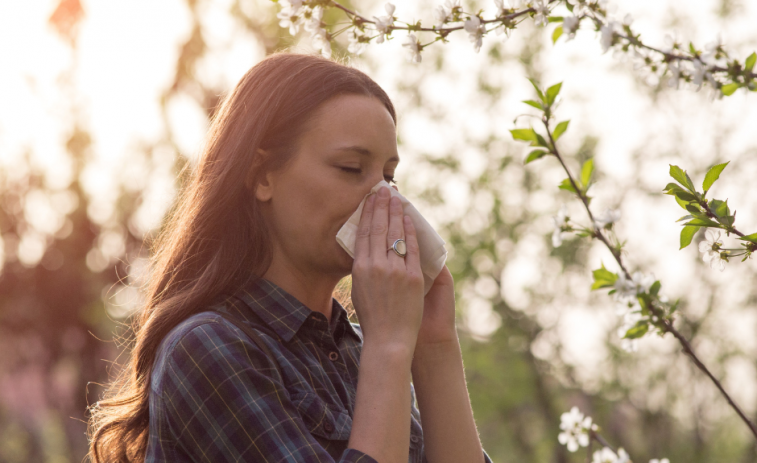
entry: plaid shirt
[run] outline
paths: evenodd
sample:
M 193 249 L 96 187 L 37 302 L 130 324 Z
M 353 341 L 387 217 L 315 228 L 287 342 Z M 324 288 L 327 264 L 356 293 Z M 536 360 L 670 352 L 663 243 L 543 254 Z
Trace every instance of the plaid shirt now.
M 332 301 L 336 325 L 332 335 L 329 322 L 323 314 L 309 309 L 278 286 L 262 278 L 236 294 L 239 298 L 229 298 L 205 311 L 191 316 L 177 326 L 164 338 L 157 353 L 152 374 L 149 401 L 150 420 L 146 462 L 308 462 L 377 463 L 373 457 L 355 449 L 347 448 L 354 412 L 362 334 L 360 326 L 349 321 L 346 311 L 336 300 Z M 276 357 L 275 363 L 238 328 L 214 311 L 225 311 L 257 327 L 248 311 L 253 311 L 269 326 L 255 329 Z M 420 417 L 411 383 L 411 417 L 409 463 L 426 463 Z M 486 463 L 492 462 L 485 453 Z

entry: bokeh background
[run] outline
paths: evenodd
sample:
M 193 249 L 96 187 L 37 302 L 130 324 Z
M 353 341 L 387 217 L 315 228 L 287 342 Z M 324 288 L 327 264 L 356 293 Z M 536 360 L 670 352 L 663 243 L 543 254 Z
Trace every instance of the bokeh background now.
M 678 252 L 679 206 L 662 194 L 669 163 L 680 164 L 699 182 L 710 165 L 731 160 L 713 192 L 739 212 L 736 225 L 748 234 L 757 231 L 757 95 L 738 92 L 725 100 L 713 99 L 709 90 L 671 89 L 663 82 L 636 72 L 629 58 L 602 52 L 594 30 L 581 30 L 574 41 L 551 43 L 551 31 L 525 21 L 506 42 L 504 36 L 488 35 L 478 55 L 463 33 L 451 34 L 449 44 L 428 47 L 420 64 L 408 63 L 401 43 L 404 33 L 349 59 L 386 89 L 398 109 L 399 187 L 433 223 L 449 243 L 449 266 L 456 278 L 460 333 L 471 399 L 484 446 L 495 462 L 585 462 L 585 450 L 572 455 L 557 442 L 560 414 L 575 405 L 595 419 L 608 441 L 627 449 L 638 463 L 665 456 L 673 462 L 757 462 L 757 445 L 720 396 L 671 338 L 646 337 L 635 354 L 620 350 L 614 302 L 604 293 L 590 293 L 591 270 L 603 263 L 613 270 L 611 255 L 595 243 L 574 238 L 556 249 L 551 246 L 552 217 L 563 203 L 577 220 L 584 220 L 578 203 L 557 187 L 563 176 L 554 159 L 523 166 L 526 147 L 509 138 L 515 116 L 532 111 L 519 101 L 534 97 L 527 76 L 546 84 L 564 81 L 559 118 L 573 120 L 561 143 L 572 167 L 595 156 L 599 182 L 593 187 L 594 208 L 619 207 L 623 214 L 616 230 L 626 242 L 630 267 L 655 274 L 669 299 L 682 299 L 678 327 L 753 420 L 757 418 L 757 291 L 754 261 L 730 263 L 722 274 L 703 265 L 695 245 Z M 0 3 L 0 462 L 81 462 L 86 452 L 86 405 L 95 402 L 129 348 L 113 340 L 128 336 L 127 319 L 139 306 L 150 243 L 181 184 L 180 168 L 195 161 L 215 107 L 246 70 L 268 54 L 288 45 L 311 51 L 306 32 L 294 38 L 276 24 L 277 5 L 269 0 L 39 0 Z M 727 48 L 742 60 L 757 47 L 757 5 L 747 0 L 616 0 L 618 16 L 631 13 L 644 41 L 662 46 L 666 33 L 702 47 L 721 33 Z M 433 1 L 398 2 L 395 17 L 432 24 Z M 384 15 L 383 1 L 344 1 L 364 15 Z M 466 11 L 494 12 L 493 1 L 463 1 Z M 334 56 L 348 56 L 344 33 L 334 43 Z M 324 17 L 330 24 L 346 18 L 333 9 Z

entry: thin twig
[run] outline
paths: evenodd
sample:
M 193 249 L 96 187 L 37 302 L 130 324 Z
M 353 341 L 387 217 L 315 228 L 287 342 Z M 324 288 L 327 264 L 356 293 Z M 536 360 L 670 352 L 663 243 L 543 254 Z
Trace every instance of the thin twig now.
M 726 399 L 729 404 L 736 412 L 749 428 L 753 434 L 757 439 L 757 429 L 753 423 L 749 420 L 741 409 L 725 390 L 719 381 L 702 362 L 695 353 L 692 346 L 684 336 L 673 327 L 672 322 L 666 319 L 657 307 L 650 303 L 649 307 L 652 312 L 661 322 L 665 331 L 670 332 L 679 342 L 683 347 L 684 352 L 690 357 L 697 367 L 707 375 Z M 542 121 L 545 127 L 552 146 L 551 152 L 559 161 L 568 176 L 568 178 L 584 206 L 588 214 L 594 228 L 594 234 L 599 240 L 605 244 L 610 251 L 623 272 L 628 279 L 632 280 L 630 274 L 622 260 L 620 253 L 615 247 L 611 246 L 599 227 L 595 223 L 592 213 L 590 209 L 588 199 L 585 194 L 578 186 L 560 154 L 549 126 L 549 120 L 543 116 Z

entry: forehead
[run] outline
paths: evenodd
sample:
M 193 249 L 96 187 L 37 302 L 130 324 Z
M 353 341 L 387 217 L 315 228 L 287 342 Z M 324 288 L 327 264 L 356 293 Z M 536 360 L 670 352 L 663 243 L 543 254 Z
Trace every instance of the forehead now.
M 342 150 L 347 147 L 361 147 L 371 152 L 363 154 L 380 154 L 386 157 L 393 157 L 397 156 L 396 129 L 391 115 L 385 106 L 375 97 L 359 95 L 340 95 L 325 102 L 318 108 L 309 122 L 309 128 L 303 136 L 303 147 L 312 147 L 321 150 Z

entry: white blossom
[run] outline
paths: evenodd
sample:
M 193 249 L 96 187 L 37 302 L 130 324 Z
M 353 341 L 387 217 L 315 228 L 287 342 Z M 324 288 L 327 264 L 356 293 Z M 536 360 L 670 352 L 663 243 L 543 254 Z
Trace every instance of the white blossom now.
M 612 295 L 616 300 L 623 301 L 630 301 L 636 298 L 636 286 L 632 280 L 627 279 L 624 272 L 620 272 L 617 279 L 614 284 L 614 289 L 616 292 Z
M 594 452 L 593 456 L 592 463 L 630 463 L 630 458 L 623 448 L 618 448 L 618 455 L 608 447 L 603 447 L 602 449 Z
M 388 31 L 389 27 L 393 24 L 394 20 L 393 14 L 395 10 L 395 6 L 391 3 L 385 3 L 385 10 L 388 15 L 382 16 L 373 16 L 375 21 L 375 25 L 376 31 L 380 33 L 376 40 L 376 43 L 383 43 L 385 35 Z
M 670 72 L 670 76 L 668 79 L 668 86 L 677 89 L 679 88 L 679 83 L 680 79 L 681 71 L 678 61 L 674 60 L 668 63 L 668 71 Z
M 567 209 L 565 205 L 562 205 L 557 215 L 552 217 L 555 228 L 552 235 L 552 243 L 554 247 L 559 247 L 564 239 L 568 238 L 572 235 L 565 229 L 570 227 L 568 226 L 569 218 L 567 214 Z
M 547 0 L 536 0 L 532 3 L 532 7 L 535 11 L 534 20 L 537 25 L 546 26 L 548 23 L 549 5 Z
M 600 28 L 600 43 L 602 47 L 604 53 L 606 53 L 612 45 L 614 37 L 618 23 L 614 20 L 610 20 Z
M 661 459 L 652 459 L 648 462 L 651 463 L 670 463 L 669 459 L 667 458 L 663 458 Z
M 708 229 L 705 233 L 705 240 L 699 243 L 699 251 L 703 253 L 703 262 L 708 263 L 713 270 L 717 264 L 719 266 L 719 270 L 723 271 L 725 267 L 725 260 L 722 256 L 720 249 L 723 243 L 719 240 L 721 233 L 719 230 Z
M 607 227 L 610 225 L 619 221 L 621 217 L 621 213 L 619 209 L 611 209 L 607 208 L 600 216 L 595 217 L 595 221 L 596 225 L 600 228 Z
M 694 60 L 693 63 L 694 70 L 692 74 L 693 76 L 692 80 L 692 84 L 697 86 L 697 92 L 701 87 L 705 78 L 712 84 L 714 80 L 710 71 L 710 66 L 706 64 L 699 60 Z
M 462 8 L 461 4 L 461 0 L 446 0 L 445 5 L 438 5 L 434 10 L 434 17 L 436 24 L 437 29 L 442 27 L 448 21 L 452 19 L 452 13 L 455 8 Z
M 647 274 L 637 271 L 632 275 L 630 279 L 626 277 L 624 272 L 620 272 L 614 286 L 615 292 L 612 296 L 617 300 L 627 302 L 633 302 L 636 298 L 637 294 L 648 292 L 656 280 L 653 273 Z
M 485 25 L 481 24 L 481 19 L 477 16 L 473 16 L 464 22 L 464 30 L 468 33 L 469 41 L 474 44 L 474 48 L 477 54 L 479 52 L 482 44 L 482 36 L 485 29 Z
M 355 54 L 360 55 L 365 49 L 368 43 L 359 41 L 359 39 L 366 36 L 362 35 L 359 35 L 355 29 L 348 31 L 348 40 L 349 42 L 348 51 Z
M 567 0 L 567 4 L 568 2 L 573 8 L 573 14 L 577 16 L 580 16 L 584 11 L 585 7 L 585 3 L 582 3 L 577 0 Z
M 579 20 L 577 16 L 572 15 L 564 17 L 562 25 L 563 31 L 568 36 L 567 40 L 570 40 L 574 38 L 579 25 Z
M 661 48 L 664 52 L 669 53 L 673 53 L 674 50 L 680 45 L 680 41 L 676 32 L 673 32 L 673 34 L 666 34 L 664 37 L 664 44 Z
M 522 0 L 510 0 L 512 1 L 504 0 L 493 0 L 496 8 L 495 17 L 502 16 L 506 10 L 512 9 L 517 10 L 522 6 Z
M 566 445 L 570 452 L 575 452 L 580 446 L 584 447 L 588 446 L 590 440 L 589 431 L 598 429 L 597 425 L 592 423 L 591 417 L 585 416 L 575 406 L 570 409 L 570 412 L 562 413 L 560 427 L 563 431 L 558 436 L 558 440 L 562 445 Z
M 324 12 L 323 8 L 319 5 L 312 9 L 310 17 L 305 23 L 304 26 L 305 30 L 311 34 L 311 38 L 313 38 L 317 35 L 321 34 L 320 30 L 324 30 L 321 26 L 321 22 Z
M 323 8 L 319 5 L 314 8 L 310 18 L 304 27 L 310 32 L 312 42 L 315 48 L 320 49 L 322 55 L 327 58 L 330 58 L 332 51 L 328 33 L 325 28 L 321 27 L 321 21 L 323 14 Z
M 282 0 L 282 9 L 277 13 L 277 17 L 279 20 L 280 27 L 289 28 L 290 34 L 294 36 L 299 32 L 300 28 L 305 21 L 305 19 L 302 13 L 301 0 L 295 1 L 288 1 Z
M 705 52 L 701 56 L 702 60 L 706 63 L 710 64 L 714 64 L 716 60 L 716 56 L 718 52 L 723 46 L 722 36 L 719 33 L 714 41 L 708 42 L 705 46 Z
M 408 58 L 409 61 L 413 61 L 417 63 L 420 63 L 422 59 L 420 51 L 420 47 L 416 36 L 412 32 L 406 36 L 405 40 L 401 46 L 407 47 L 409 51 Z

